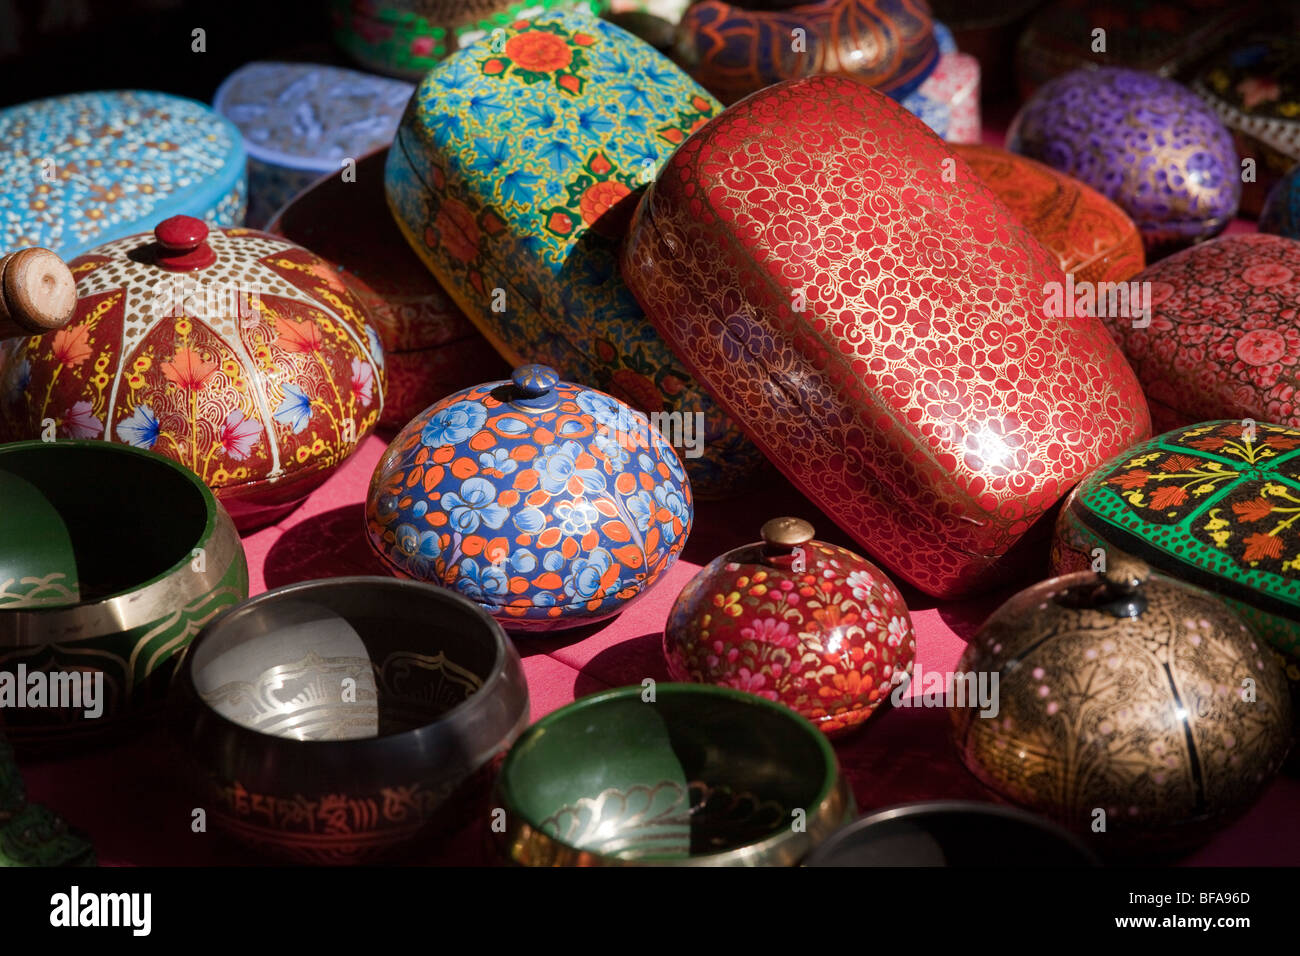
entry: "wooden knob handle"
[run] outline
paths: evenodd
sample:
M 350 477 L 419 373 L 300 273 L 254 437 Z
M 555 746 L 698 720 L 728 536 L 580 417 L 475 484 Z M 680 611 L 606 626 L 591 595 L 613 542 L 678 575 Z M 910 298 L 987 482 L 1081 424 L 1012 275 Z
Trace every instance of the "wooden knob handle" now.
M 68 266 L 54 253 L 47 249 L 34 247 L 11 253 L 0 259 L 0 339 L 16 336 L 44 334 L 65 327 L 74 316 L 77 300 L 75 280 Z

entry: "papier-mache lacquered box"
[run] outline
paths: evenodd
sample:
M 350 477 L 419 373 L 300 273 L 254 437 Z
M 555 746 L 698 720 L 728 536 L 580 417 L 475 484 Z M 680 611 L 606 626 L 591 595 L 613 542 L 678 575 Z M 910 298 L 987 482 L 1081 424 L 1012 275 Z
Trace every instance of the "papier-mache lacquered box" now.
M 672 416 L 654 421 L 681 450 L 697 496 L 717 496 L 742 481 L 763 461 L 761 455 L 692 378 L 645 317 L 618 274 L 617 250 L 640 189 L 688 136 L 721 108 L 717 102 L 653 48 L 613 25 L 586 14 L 550 14 L 508 26 L 500 44 L 487 40 L 452 56 L 427 76 L 413 99 L 389 155 L 385 179 L 390 209 L 409 242 L 464 312 L 507 359 L 517 365 L 540 363 L 554 368 L 563 377 L 611 393 L 642 412 Z
M 1142 238 L 1134 222 L 1121 208 L 1084 183 L 1039 162 L 999 148 L 975 144 L 953 144 L 953 152 L 962 158 L 1036 239 L 1056 255 L 1062 270 L 1073 275 L 1076 280 L 1090 282 L 1124 282 L 1145 268 L 1145 259 Z
M 1202 68 L 1192 88 L 1207 101 L 1231 132 L 1240 157 L 1254 161 L 1251 177 L 1243 177 L 1242 210 L 1245 215 L 1258 215 L 1272 186 L 1293 166 L 1300 162 L 1300 12 L 1295 12 L 1295 23 L 1284 17 L 1221 51 Z
M 981 141 L 981 65 L 975 57 L 959 50 L 951 32 L 946 25 L 936 21 L 933 26 L 940 53 L 934 69 L 916 89 L 901 98 L 900 102 L 946 141 L 956 143 L 977 143 Z
M 788 477 L 845 530 L 898 575 L 935 596 L 954 596 L 988 587 L 1034 559 L 1012 549 L 1046 531 L 1038 520 L 1092 467 L 1149 431 L 1148 412 L 1136 379 L 1099 320 L 1045 315 L 1045 288 L 1065 280 L 1055 255 L 1043 247 L 937 137 L 892 99 L 847 76 L 820 76 L 776 85 L 731 108 L 691 136 L 671 158 L 638 206 L 622 261 L 623 274 L 648 315 L 690 368 Z
M 5 156 L 0 168 L 0 252 L 34 245 L 47 248 L 70 260 L 93 246 L 152 228 L 156 222 L 178 213 L 203 218 L 212 226 L 242 226 L 246 207 L 245 149 L 238 128 L 206 106 L 188 99 L 151 91 L 109 91 L 82 93 L 37 100 L 0 110 L 0 140 Z
M 1141 232 L 1148 257 L 1153 259 L 1217 235 L 1225 229 L 1237 214 L 1242 188 L 1242 173 L 1231 135 L 1210 107 L 1182 84 L 1140 70 L 1100 67 L 1073 71 L 1044 84 L 1018 111 L 1007 131 L 1007 147 L 1082 181 L 1115 202 L 1131 216 Z
M 1275 184 L 1269 193 L 1259 218 L 1259 228 L 1261 232 L 1279 235 L 1294 239 L 1300 239 L 1300 163 Z
M 347 163 L 390 143 L 415 86 L 401 81 L 321 64 L 257 61 L 244 65 L 227 77 L 213 98 L 214 108 L 241 129 L 248 155 L 249 191 L 247 225 L 261 230 L 284 204 L 323 176 L 343 173 Z
M 1284 664 L 1292 673 L 1300 662 L 1300 532 L 1293 523 L 1300 506 L 1300 429 L 1248 419 L 1208 421 L 1167 432 L 1120 453 L 1090 475 L 1066 500 L 1059 515 L 1052 553 L 1052 574 L 1064 574 L 1093 567 L 1102 555 L 1110 565 L 1133 556 L 1168 574 L 1217 593 L 1284 657 Z
M 826 72 L 855 74 L 867 83 L 900 99 L 917 88 L 934 69 L 940 57 L 928 6 L 914 0 L 822 0 L 730 3 L 723 0 L 697 0 L 686 10 L 678 26 L 674 56 L 699 83 L 728 105 L 772 83 Z
M 328 262 L 285 239 L 245 228 L 208 229 L 202 220 L 176 215 L 143 233 L 95 246 L 68 264 L 77 281 L 78 302 L 72 323 L 57 332 L 14 340 L 0 355 L 0 442 L 73 439 L 114 441 L 161 454 L 189 468 L 210 487 L 243 533 L 277 521 L 295 508 L 362 444 L 382 413 L 386 380 L 381 342 L 361 302 Z
M 361 65 L 370 70 L 417 81 L 442 59 L 516 20 L 528 18 L 550 10 L 584 9 L 594 14 L 602 13 L 607 5 L 606 0 L 331 0 L 332 23 L 336 42 Z
M 723 0 L 697 0 L 685 11 L 678 26 L 674 56 L 699 83 L 728 105 L 772 83 L 825 72 L 854 74 L 871 85 L 901 99 L 924 81 L 939 61 L 939 51 L 928 6 L 915 0 L 822 0 L 730 3 Z
M 354 182 L 335 175 L 324 178 L 286 204 L 267 226 L 267 231 L 309 248 L 333 265 L 363 305 L 380 338 L 388 381 L 378 428 L 395 432 L 441 398 L 488 378 L 506 378 L 511 371 L 415 255 L 397 227 L 387 207 L 383 181 L 388 149 L 379 149 L 356 162 Z
M 1135 371 L 1147 396 L 1154 429 L 1163 431 L 1215 419 L 1266 421 L 1293 428 L 1300 427 L 1300 329 L 1300 241 L 1274 235 L 1243 234 L 1219 237 L 1160 260 L 1135 276 L 1133 281 L 1150 290 L 1148 323 L 1107 315 L 1104 321 Z
M 979 63 L 982 91 L 988 103 L 1006 99 L 1015 84 L 1015 51 L 1018 38 L 1031 13 L 1041 5 L 1041 0 L 933 0 L 929 4 L 934 18 L 950 27 L 959 50 L 975 57 Z

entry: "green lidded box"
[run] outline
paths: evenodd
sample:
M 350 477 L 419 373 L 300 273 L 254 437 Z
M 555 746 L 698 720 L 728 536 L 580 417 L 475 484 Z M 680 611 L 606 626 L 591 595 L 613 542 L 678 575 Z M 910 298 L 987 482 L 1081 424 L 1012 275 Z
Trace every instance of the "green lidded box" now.
M 370 70 L 414 81 L 418 80 L 441 60 L 462 48 L 517 20 L 553 10 L 585 9 L 594 14 L 604 13 L 607 0 L 331 0 L 332 25 L 336 42 L 358 63 Z
M 1067 499 L 1058 519 L 1052 553 L 1052 573 L 1061 574 L 1089 568 L 1103 552 L 1108 563 L 1121 553 L 1135 556 L 1169 575 L 1218 593 L 1264 638 L 1286 657 L 1287 676 L 1295 682 L 1300 658 L 1300 429 L 1239 419 L 1207 422 L 1171 431 L 1132 447 L 1095 470 Z

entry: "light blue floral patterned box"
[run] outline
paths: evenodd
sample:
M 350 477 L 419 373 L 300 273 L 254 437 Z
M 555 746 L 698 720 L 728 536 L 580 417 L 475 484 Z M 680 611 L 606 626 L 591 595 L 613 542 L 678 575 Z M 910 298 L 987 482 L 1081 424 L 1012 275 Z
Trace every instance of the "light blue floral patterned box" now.
M 212 225 L 243 226 L 246 201 L 245 153 L 241 135 L 235 126 L 201 103 L 163 93 L 143 91 L 89 92 L 39 100 L 0 110 L 0 252 L 31 246 L 45 246 L 68 260 L 101 243 L 150 230 L 160 221 L 178 213 L 204 218 Z
M 282 206 L 321 177 L 346 172 L 346 164 L 390 143 L 415 86 L 405 82 L 321 64 L 259 61 L 246 64 L 227 77 L 214 97 L 214 109 L 240 128 L 248 154 L 249 194 L 247 225 L 261 230 Z

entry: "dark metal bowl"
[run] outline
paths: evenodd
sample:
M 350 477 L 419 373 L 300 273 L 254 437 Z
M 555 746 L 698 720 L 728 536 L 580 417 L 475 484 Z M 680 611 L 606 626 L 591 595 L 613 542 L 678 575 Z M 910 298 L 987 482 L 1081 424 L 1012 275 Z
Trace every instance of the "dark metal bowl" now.
M 1079 839 L 1051 822 L 1019 809 L 970 801 L 934 801 L 900 805 L 871 813 L 840 829 L 809 856 L 804 865 L 821 867 L 888 866 L 1014 867 L 1066 867 L 1099 865 L 1096 857 Z
M 92 692 L 102 713 L 87 717 L 88 707 L 68 706 L 19 707 L 10 702 L 0 708 L 0 726 L 15 745 L 47 745 L 100 737 L 122 726 L 126 717 L 163 701 L 178 655 L 204 624 L 248 596 L 247 562 L 233 522 L 209 490 L 190 470 L 162 456 L 116 443 L 64 439 L 0 444 L 0 675 L 12 686 L 32 688 L 37 673 L 51 690 L 59 682 L 61 702 L 75 701 L 71 688 Z
M 492 766 L 529 721 L 529 700 L 520 659 L 499 625 L 476 604 L 450 591 L 417 582 L 375 577 L 347 577 L 294 584 L 262 594 L 210 625 L 196 638 L 178 673 L 173 698 L 175 726 L 201 789 L 208 817 L 233 836 L 259 849 L 303 863 L 356 863 L 410 849 L 477 812 L 488 822 L 486 798 Z
M 509 860 L 523 865 L 793 865 L 854 813 L 853 799 L 828 740 L 811 722 L 784 707 L 751 694 L 710 685 L 659 684 L 652 689 L 632 686 L 585 697 L 543 718 L 522 735 L 507 756 L 497 782 L 497 802 L 507 813 L 501 849 Z

